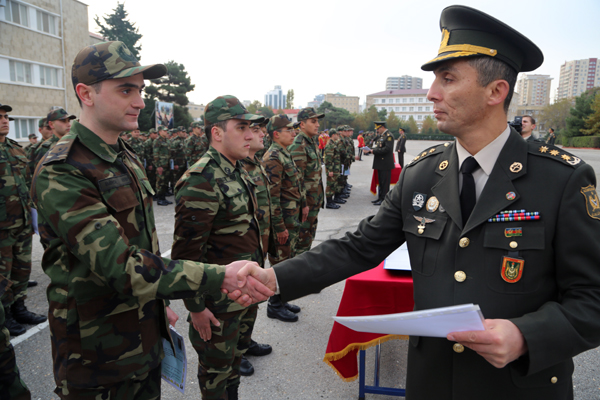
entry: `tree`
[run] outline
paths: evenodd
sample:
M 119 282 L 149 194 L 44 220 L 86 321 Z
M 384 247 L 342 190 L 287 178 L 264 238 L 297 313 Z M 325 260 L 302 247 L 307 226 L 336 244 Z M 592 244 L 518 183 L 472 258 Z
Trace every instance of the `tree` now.
M 417 124 L 413 116 L 411 115 L 408 120 L 406 125 L 405 126 L 405 133 L 415 134 L 419 133 L 418 125 Z
M 596 94 L 600 91 L 600 87 L 596 88 L 593 88 L 583 93 L 575 99 L 575 106 L 570 109 L 570 116 L 566 118 L 566 128 L 564 131 L 564 137 L 570 137 L 581 136 L 583 135 L 582 131 L 585 127 L 584 119 L 592 113 L 591 105 L 595 98 Z
M 378 115 L 379 121 L 383 121 L 387 119 L 387 109 L 383 108 L 381 110 L 377 111 Z
M 266 118 L 270 118 L 274 115 L 275 115 L 274 111 L 269 107 L 267 106 L 263 106 L 259 108 L 258 107 L 257 114 L 261 115 Z
M 157 98 L 161 101 L 175 103 L 183 107 L 190 103 L 186 94 L 195 88 L 195 85 L 191 83 L 191 79 L 187 73 L 183 64 L 179 64 L 173 61 L 168 61 L 165 65 L 167 68 L 167 74 L 160 78 L 151 80 L 152 84 L 146 88 L 146 92 L 150 98 Z
M 594 135 L 592 136 L 600 135 L 600 92 L 597 92 L 591 105 L 592 113 L 585 118 L 584 122 L 586 129 L 582 129 L 582 133 L 585 135 Z
M 400 126 L 400 120 L 396 115 L 394 111 L 392 111 L 388 116 L 387 120 L 386 121 L 387 128 L 392 134 L 395 138 L 398 134 L 398 130 Z
M 124 8 L 124 3 L 117 3 L 117 7 L 113 10 L 113 14 L 106 15 L 103 19 L 105 24 L 101 23 L 99 17 L 95 15 L 95 21 L 100 29 L 100 34 L 109 41 L 121 41 L 126 45 L 138 61 L 140 60 L 141 45 L 135 45 L 142 37 L 142 35 L 138 33 L 138 28 L 127 19 L 128 15 L 127 11 Z
M 293 106 L 294 100 L 294 91 L 295 90 L 291 89 L 289 90 L 288 90 L 286 98 L 286 108 L 289 109 L 293 109 L 294 105 Z
M 331 103 L 327 102 L 323 102 L 319 107 L 317 111 L 319 113 L 324 113 L 323 123 L 321 125 L 325 128 L 332 128 L 336 127 L 340 125 L 351 124 L 355 118 L 350 114 L 350 112 L 345 109 L 334 107 Z
M 432 117 L 428 115 L 423 121 L 423 122 L 421 130 L 421 134 L 433 135 L 439 133 L 437 129 L 437 121 L 435 121 Z
M 257 114 L 259 109 L 263 106 L 262 105 L 258 100 L 254 100 L 247 108 L 248 112 L 252 114 Z
M 563 99 L 551 104 L 547 105 L 541 112 L 538 118 L 540 123 L 543 123 L 545 127 L 549 128 L 552 127 L 557 131 L 566 128 L 566 119 L 570 114 L 570 110 L 573 105 L 573 99 Z

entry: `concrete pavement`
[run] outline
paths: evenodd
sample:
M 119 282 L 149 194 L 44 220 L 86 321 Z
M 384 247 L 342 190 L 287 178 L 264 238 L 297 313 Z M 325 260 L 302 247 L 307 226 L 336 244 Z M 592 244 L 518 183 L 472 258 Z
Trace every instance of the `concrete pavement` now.
M 336 314 L 345 283 L 341 282 L 324 290 L 319 295 L 311 295 L 293 302 L 303 308 L 297 323 L 286 323 L 267 318 L 265 305 L 261 305 L 253 337 L 259 342 L 271 344 L 274 349 L 272 354 L 264 357 L 249 357 L 257 372 L 251 377 L 243 377 L 240 392 L 241 399 L 309 399 L 353 399 L 358 397 L 358 382 L 345 382 L 327 365 L 322 361 L 333 321 L 331 317 Z M 338 210 L 324 210 L 320 213 L 316 244 L 328 239 L 341 237 L 348 231 L 353 231 L 362 219 L 377 212 L 378 208 L 369 202 L 375 197 L 369 192 L 372 156 L 363 156 L 364 161 L 354 163 L 349 181 L 354 186 L 349 201 Z M 48 327 L 43 327 L 26 339 L 14 338 L 17 360 L 23 380 L 30 386 L 33 399 L 59 399 L 53 392 L 54 387 Z M 575 400 L 591 400 L 600 398 L 600 386 L 598 379 L 600 360 L 598 349 L 594 349 L 575 357 Z M 383 350 L 381 384 L 403 388 L 406 372 L 406 341 L 390 341 L 381 345 Z M 32 279 L 38 280 L 40 286 L 29 289 L 29 296 L 26 303 L 31 310 L 40 313 L 47 313 L 47 303 L 45 292 L 49 279 L 40 269 L 42 250 L 37 235 L 34 239 Z M 200 399 L 197 377 L 197 357 L 190 343 L 186 340 L 188 359 L 187 393 L 183 395 L 164 383 L 162 393 L 164 399 Z M 172 242 L 174 208 L 156 206 L 155 214 L 162 253 L 168 251 Z M 600 173 L 600 150 L 575 150 L 570 151 L 592 165 L 596 171 Z M 188 325 L 185 321 L 187 314 L 181 301 L 174 301 L 171 307 L 181 316 L 175 328 L 187 338 Z M 407 162 L 425 148 L 432 146 L 437 142 L 408 141 L 405 158 Z M 371 384 L 373 350 L 367 352 L 367 383 Z M 393 399 L 387 396 L 367 395 L 367 399 L 382 400 Z

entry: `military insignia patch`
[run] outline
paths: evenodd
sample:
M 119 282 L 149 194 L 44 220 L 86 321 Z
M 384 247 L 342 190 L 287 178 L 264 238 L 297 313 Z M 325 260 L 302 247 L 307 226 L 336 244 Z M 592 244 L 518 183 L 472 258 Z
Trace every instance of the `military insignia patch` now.
M 522 237 L 522 227 L 518 227 L 514 228 L 506 228 L 505 231 L 505 237 L 509 238 L 514 237 Z
M 507 200 L 513 200 L 517 197 L 516 196 L 515 192 L 508 192 L 506 195 Z
M 573 156 L 573 157 L 568 160 L 567 161 L 568 164 L 572 165 L 576 165 L 581 162 L 581 159 Z
M 524 264 L 524 260 L 520 258 L 516 258 L 504 256 L 503 259 L 501 273 L 502 279 L 509 283 L 514 283 L 518 282 L 521 278 L 523 273 Z
M 439 165 L 439 169 L 441 170 L 445 170 L 448 166 L 448 162 L 449 161 L 446 160 L 442 161 Z
M 600 220 L 600 201 L 596 189 L 594 185 L 590 185 L 581 189 L 581 193 L 584 195 L 586 203 L 586 207 L 588 215 L 592 218 Z
M 521 171 L 523 167 L 521 163 L 517 162 L 514 162 L 510 167 L 510 171 L 513 173 L 517 173 Z
M 424 205 L 427 198 L 427 195 L 421 193 L 415 192 L 413 195 L 412 205 L 415 211 L 419 211 Z
M 430 198 L 429 199 L 427 202 L 426 208 L 428 212 L 435 212 L 438 208 L 439 204 L 440 204 L 438 199 L 434 196 Z

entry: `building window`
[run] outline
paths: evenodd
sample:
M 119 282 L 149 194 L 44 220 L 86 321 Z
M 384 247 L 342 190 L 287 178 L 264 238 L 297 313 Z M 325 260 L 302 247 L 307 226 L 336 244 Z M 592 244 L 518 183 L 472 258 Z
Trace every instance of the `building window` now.
M 59 87 L 58 80 L 58 70 L 55 68 L 40 66 L 40 84 L 46 86 L 50 86 Z
M 419 100 L 419 103 L 422 103 L 424 100 L 424 98 L 419 98 L 418 102 Z
M 9 0 L 8 0 L 6 6 L 5 12 L 5 16 L 6 20 L 24 26 L 29 27 L 29 23 L 27 9 L 25 5 Z
M 402 107 L 402 111 L 404 112 L 407 111 L 407 107 Z
M 414 111 L 414 107 L 409 107 L 409 111 L 411 112 Z
M 410 101 L 408 102 L 413 103 L 415 102 L 414 98 L 410 98 Z
M 403 98 L 403 103 L 407 103 L 407 98 Z
M 418 107 L 418 111 L 423 111 L 423 107 Z
M 422 115 L 418 115 L 417 118 L 418 120 L 422 120 Z
M 10 60 L 9 63 L 10 73 L 10 77 L 11 81 L 16 82 L 32 83 L 31 64 L 14 61 Z
M 431 111 L 431 107 L 428 106 L 428 108 L 427 106 L 425 111 Z
M 381 99 L 381 103 L 384 104 L 386 103 L 386 99 Z
M 402 115 L 402 120 L 407 120 L 407 115 Z
M 23 139 L 28 138 L 29 133 L 37 133 L 37 125 L 38 119 L 25 119 L 15 118 L 14 124 L 15 130 L 15 139 Z
M 398 99 L 397 97 L 395 100 L 395 103 L 399 103 L 400 101 L 399 97 Z
M 36 10 L 37 22 L 37 30 L 40 31 L 55 35 L 57 34 L 56 23 L 56 17 L 42 11 Z
M 400 107 L 395 107 L 395 112 L 399 112 L 400 111 Z

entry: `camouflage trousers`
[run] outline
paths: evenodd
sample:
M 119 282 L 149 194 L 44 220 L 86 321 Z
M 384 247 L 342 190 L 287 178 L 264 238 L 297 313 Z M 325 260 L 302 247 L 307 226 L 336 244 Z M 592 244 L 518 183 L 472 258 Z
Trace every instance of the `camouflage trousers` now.
M 175 188 L 176 184 L 186 171 L 186 163 L 181 163 L 183 164 L 176 164 L 178 165 L 178 169 L 176 170 L 172 170 L 171 173 L 171 182 L 172 188 Z
M 212 338 L 208 341 L 203 341 L 191 322 L 189 328 L 189 338 L 198 355 L 199 362 L 198 371 L 199 383 L 202 399 L 227 399 L 227 387 L 234 386 L 239 386 L 240 382 L 239 370 L 242 357 L 250 345 L 252 332 L 257 315 L 258 309 L 257 304 L 241 310 L 227 312 L 219 312 L 209 307 L 219 321 L 221 326 L 212 326 Z
M 161 196 L 166 194 L 168 189 L 168 187 L 171 177 L 171 171 L 167 169 L 163 169 L 162 176 L 157 173 L 156 174 L 156 191 L 157 195 Z
M 0 392 L 0 400 L 27 400 L 31 399 L 30 393 L 25 383 L 21 380 L 19 371 L 16 362 L 14 349 L 10 342 L 10 338 L 8 330 L 4 326 L 5 319 L 4 308 L 0 303 Z
M 316 234 L 318 222 L 318 214 L 320 210 L 320 206 L 310 206 L 309 211 L 308 217 L 306 221 L 301 223 L 300 228 L 298 232 L 298 243 L 296 248 L 295 255 L 299 255 L 311 249 L 312 243 Z
M 156 176 L 156 172 L 154 168 L 153 168 L 150 170 L 146 169 L 146 174 L 151 185 L 154 191 L 156 192 L 156 180 L 157 182 Z
M 269 261 L 272 266 L 287 259 L 293 258 L 296 254 L 296 250 L 298 246 L 299 232 L 300 224 L 299 220 L 300 216 L 300 210 L 298 209 L 290 210 L 282 209 L 284 219 L 284 223 L 289 235 L 285 244 L 281 244 L 278 242 L 275 234 L 273 235 L 275 240 L 274 243 L 270 243 L 269 247 Z
M 12 288 L 6 291 L 1 300 L 5 308 L 11 305 L 16 301 L 22 298 L 25 299 L 27 294 L 27 286 L 31 272 L 32 234 L 32 227 L 27 227 L 24 229 L 20 228 L 4 230 L 0 230 L 0 274 L 12 282 Z
M 90 389 L 86 389 L 72 388 L 67 385 L 55 388 L 55 392 L 62 400 L 157 400 L 161 398 L 161 366 L 158 367 L 138 377 L 109 386 Z
M 334 172 L 332 177 L 331 178 L 328 174 L 327 177 L 326 197 L 329 198 L 333 197 L 338 191 L 339 186 L 338 182 L 339 178 L 339 173 Z

